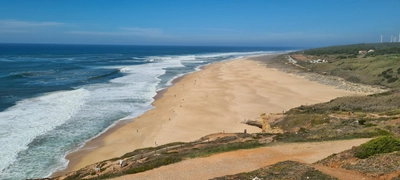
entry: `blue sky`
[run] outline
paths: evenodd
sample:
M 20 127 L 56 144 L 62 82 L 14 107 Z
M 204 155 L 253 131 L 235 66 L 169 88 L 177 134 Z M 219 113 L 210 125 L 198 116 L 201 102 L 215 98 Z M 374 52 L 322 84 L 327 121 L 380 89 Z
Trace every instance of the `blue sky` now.
M 400 30 L 400 0 L 324 0 L 209 0 L 86 0 L 0 0 L 0 43 L 37 43 L 80 44 L 121 44 L 144 45 L 217 45 L 248 46 L 292 46 L 311 47 L 355 43 L 379 42 L 381 33 L 385 41 L 390 41 L 390 36 L 399 36 Z

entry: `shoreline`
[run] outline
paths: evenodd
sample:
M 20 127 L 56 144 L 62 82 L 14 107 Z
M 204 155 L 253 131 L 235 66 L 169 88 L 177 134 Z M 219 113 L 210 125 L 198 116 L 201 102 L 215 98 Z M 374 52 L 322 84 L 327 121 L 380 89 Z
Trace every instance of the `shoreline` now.
M 65 159 L 69 160 L 68 161 L 68 165 L 67 168 L 62 170 L 58 170 L 52 173 L 49 177 L 55 177 L 63 175 L 73 171 L 72 168 L 73 167 L 77 164 L 78 164 L 82 157 L 89 153 L 90 153 L 91 150 L 101 146 L 104 144 L 103 141 L 105 137 L 114 132 L 125 125 L 134 121 L 135 117 L 131 119 L 124 119 L 117 122 L 109 128 L 104 131 L 104 132 L 93 138 L 89 140 L 81 147 L 76 149 L 71 152 L 66 154 Z M 153 102 L 162 97 L 164 93 L 169 89 L 167 88 L 163 88 L 165 89 L 158 90 L 153 98 Z M 173 79 L 172 84 L 176 84 L 175 83 L 180 81 L 185 75 Z
M 172 81 L 172 86 L 158 91 L 152 104 L 155 108 L 151 109 L 135 119 L 125 120 L 120 121 L 97 137 L 87 142 L 83 147 L 78 150 L 68 154 L 66 157 L 69 161 L 67 169 L 53 173 L 51 177 L 62 175 L 68 172 L 76 170 L 92 163 L 122 155 L 135 149 L 168 143 L 169 140 L 173 142 L 184 140 L 188 141 L 196 139 L 211 132 L 222 131 L 226 131 L 222 128 L 227 125 L 232 125 L 231 129 L 227 128 L 227 131 L 242 131 L 246 127 L 249 133 L 262 130 L 245 125 L 240 125 L 240 121 L 247 118 L 255 118 L 265 111 L 259 109 L 269 109 L 266 107 L 273 107 L 267 113 L 280 112 L 289 108 L 294 108 L 293 103 L 285 107 L 281 106 L 277 106 L 273 103 L 264 103 L 253 97 L 252 93 L 266 100 L 271 101 L 272 97 L 266 97 L 257 94 L 257 89 L 246 89 L 247 81 L 252 80 L 253 74 L 247 71 L 255 69 L 265 75 L 260 75 L 267 80 L 272 80 L 265 76 L 267 74 L 283 76 L 289 80 L 299 78 L 259 65 L 256 61 L 246 58 L 236 59 L 213 63 L 200 67 L 200 70 L 178 77 Z M 218 118 L 236 118 L 235 122 L 224 120 L 223 123 L 218 123 L 218 128 L 209 128 L 207 123 L 203 129 L 198 129 L 196 120 L 188 120 L 183 117 L 186 115 L 201 115 L 206 112 Z M 222 94 L 218 91 L 212 92 L 224 97 L 222 100 L 218 95 L 212 98 L 220 99 L 222 103 L 216 102 L 208 99 L 212 105 L 216 105 L 219 110 L 228 111 L 234 115 L 214 115 L 220 111 L 214 112 L 210 110 L 209 105 L 205 105 L 204 112 L 195 112 L 203 107 L 196 108 L 197 104 L 202 104 L 201 100 L 207 100 L 210 87 L 224 91 Z M 251 78 L 243 78 L 229 74 L 236 71 L 230 71 L 227 65 L 232 66 L 245 75 L 249 74 Z M 188 112 L 182 111 L 176 114 L 174 108 L 181 109 L 183 103 L 185 108 L 187 106 L 194 106 Z M 176 98 L 176 94 L 185 96 L 185 99 L 193 99 L 194 104 L 186 103 L 186 101 Z M 249 105 L 258 105 L 255 111 L 252 107 L 244 113 L 242 103 Z M 224 79 L 230 80 L 234 80 L 232 85 L 236 88 L 224 87 Z M 310 102 L 304 102 L 300 103 L 297 99 L 294 104 L 303 104 L 322 101 L 316 99 L 308 98 Z M 180 134 L 173 133 L 175 130 L 183 128 L 192 128 Z M 202 90 L 196 91 L 201 81 L 207 81 L 201 84 L 205 86 Z M 237 62 L 244 64 L 250 67 L 244 71 Z M 171 123 L 171 116 L 177 117 L 178 123 Z M 232 109 L 223 107 L 227 104 L 237 104 L 238 107 L 232 105 Z M 221 74 L 221 81 L 215 83 L 216 79 L 212 79 Z M 262 87 L 264 83 L 262 80 L 254 85 Z M 242 82 L 240 87 L 235 85 L 236 80 Z M 288 94 L 281 94 L 280 90 L 276 90 L 279 96 L 284 96 Z M 313 96 L 312 93 L 305 92 L 304 96 Z M 358 94 L 340 90 L 336 91 L 348 92 L 343 94 Z M 276 55 L 264 55 L 263 57 L 269 58 Z M 197 95 L 203 93 L 203 97 L 191 97 Z M 290 83 L 279 87 L 285 89 Z M 293 89 L 289 88 L 288 93 L 293 93 Z M 216 123 L 216 122 L 205 120 L 209 123 Z M 230 76 L 223 76 L 225 72 Z M 118 151 L 118 147 L 125 149 Z M 171 137 L 162 137 L 167 134 Z M 209 78 L 203 79 L 203 75 Z M 189 132 L 196 130 L 201 132 Z M 333 94 L 329 96 L 338 97 Z M 170 117 L 164 116 L 168 113 Z M 255 74 L 255 79 L 259 74 Z M 213 85 L 208 87 L 209 83 Z M 161 120 L 155 120 L 154 117 Z M 273 77 L 272 81 L 276 81 Z M 185 92 L 184 88 L 188 88 Z M 198 93 L 189 92 L 194 91 Z M 268 82 L 273 85 L 274 83 Z
M 73 167 L 77 165 L 80 161 L 82 157 L 91 152 L 91 150 L 100 147 L 104 144 L 103 140 L 110 134 L 127 124 L 134 121 L 137 117 L 136 118 L 126 119 L 121 120 L 117 122 L 102 133 L 84 143 L 84 145 L 80 147 L 78 147 L 74 150 L 70 152 L 67 152 L 65 157 L 68 161 L 68 165 L 65 169 L 54 171 L 56 172 L 51 173 L 49 177 L 54 177 L 61 176 L 75 170 Z M 171 82 L 172 85 L 163 89 L 158 90 L 157 89 L 156 94 L 153 98 L 152 106 L 154 102 L 158 99 L 162 98 L 164 93 L 168 91 L 168 88 L 172 86 L 180 81 L 186 76 L 192 73 L 194 73 L 202 70 L 207 66 L 214 63 L 211 63 L 200 67 L 196 70 L 190 73 L 184 74 L 175 78 Z M 148 111 L 144 112 L 145 113 Z

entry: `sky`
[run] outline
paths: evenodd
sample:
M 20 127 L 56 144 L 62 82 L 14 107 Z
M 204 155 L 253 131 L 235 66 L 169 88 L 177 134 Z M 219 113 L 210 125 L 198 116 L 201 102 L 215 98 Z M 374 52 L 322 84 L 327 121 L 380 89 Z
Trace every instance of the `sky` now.
M 313 47 L 346 44 L 380 42 L 381 34 L 386 42 L 390 41 L 391 36 L 396 36 L 399 41 L 400 25 L 400 0 L 251 0 L 67 0 L 0 0 L 0 43 L 41 43 L 64 44 L 110 44 L 133 45 L 189 45 L 212 46 L 268 46 Z

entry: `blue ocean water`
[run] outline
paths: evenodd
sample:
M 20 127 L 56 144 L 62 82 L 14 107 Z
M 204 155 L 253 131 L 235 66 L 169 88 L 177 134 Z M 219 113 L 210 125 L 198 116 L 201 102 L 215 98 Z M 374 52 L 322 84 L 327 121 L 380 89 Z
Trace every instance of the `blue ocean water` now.
M 210 63 L 252 55 L 270 54 L 293 50 L 293 48 L 263 47 L 221 47 L 145 46 L 87 45 L 15 44 L 0 44 L 0 143 L 2 147 L 0 151 L 0 179 L 18 179 L 47 177 L 53 172 L 59 169 L 65 168 L 68 162 L 65 158 L 66 154 L 81 146 L 87 141 L 103 132 L 118 121 L 130 118 L 134 118 L 152 108 L 151 104 L 156 91 L 170 86 L 173 79 L 196 70 L 200 67 Z

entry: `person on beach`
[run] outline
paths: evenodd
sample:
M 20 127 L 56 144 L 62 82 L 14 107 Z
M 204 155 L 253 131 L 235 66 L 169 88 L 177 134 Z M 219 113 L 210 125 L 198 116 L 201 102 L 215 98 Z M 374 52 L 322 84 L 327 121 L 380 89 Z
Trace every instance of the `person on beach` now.
M 122 168 L 123 160 L 121 158 L 119 162 L 121 168 Z
M 100 168 L 98 167 L 97 167 L 95 169 L 97 176 L 100 172 Z

